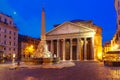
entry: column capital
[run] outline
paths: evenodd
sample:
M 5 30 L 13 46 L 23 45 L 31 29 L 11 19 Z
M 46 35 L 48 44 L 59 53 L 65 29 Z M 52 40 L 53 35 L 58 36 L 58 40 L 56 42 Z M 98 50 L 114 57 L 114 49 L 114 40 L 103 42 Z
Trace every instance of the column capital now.
M 60 39 L 57 39 L 58 42 Z
M 49 40 L 52 41 L 54 41 L 54 39 Z
M 84 41 L 80 38 L 77 38 L 77 42 L 78 40 L 81 44 L 81 41 Z
M 70 38 L 70 41 L 74 40 L 72 39 L 74 38 Z
M 65 40 L 65 38 L 61 39 L 64 40 Z
M 77 38 L 80 40 L 81 40 L 81 38 Z
M 94 39 L 94 36 L 90 37 L 93 39 Z

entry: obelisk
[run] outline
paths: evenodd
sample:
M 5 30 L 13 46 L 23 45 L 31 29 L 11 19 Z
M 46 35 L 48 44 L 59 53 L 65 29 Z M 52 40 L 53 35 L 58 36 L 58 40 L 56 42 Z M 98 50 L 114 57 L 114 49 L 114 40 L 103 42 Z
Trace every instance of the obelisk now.
M 51 56 L 51 52 L 48 51 L 48 48 L 46 42 L 46 37 L 45 33 L 46 35 L 45 28 L 45 11 L 43 7 L 42 9 L 42 20 L 41 25 L 42 23 L 41 36 L 41 40 L 36 51 L 35 50 L 34 57 L 37 58 L 50 58 Z
M 46 43 L 46 39 L 45 32 L 45 12 L 43 7 L 42 10 L 42 23 L 41 36 L 41 42 L 42 40 L 45 44 Z

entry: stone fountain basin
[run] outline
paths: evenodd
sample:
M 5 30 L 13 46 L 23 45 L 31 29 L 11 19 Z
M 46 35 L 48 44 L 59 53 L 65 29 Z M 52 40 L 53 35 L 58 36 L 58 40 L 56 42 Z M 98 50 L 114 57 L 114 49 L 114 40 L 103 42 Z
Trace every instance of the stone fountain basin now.
M 55 64 L 53 63 L 59 63 L 60 59 L 61 58 L 25 58 L 27 59 L 23 59 L 21 60 L 27 64 L 53 64 L 51 63 Z

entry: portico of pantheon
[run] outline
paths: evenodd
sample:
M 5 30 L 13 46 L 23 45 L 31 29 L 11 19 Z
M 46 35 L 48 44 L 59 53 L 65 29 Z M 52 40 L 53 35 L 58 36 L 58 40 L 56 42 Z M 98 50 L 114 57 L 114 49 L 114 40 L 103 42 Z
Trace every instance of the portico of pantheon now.
M 61 24 L 55 25 L 53 29 L 47 33 L 46 34 L 46 38 L 48 46 L 49 51 L 51 51 L 54 57 L 55 56 L 60 57 L 61 60 L 75 60 L 79 61 L 84 60 L 97 60 L 102 59 L 102 31 L 101 27 L 98 26 L 94 24 L 93 23 L 92 21 L 78 20 L 72 20 L 74 21 L 65 22 Z

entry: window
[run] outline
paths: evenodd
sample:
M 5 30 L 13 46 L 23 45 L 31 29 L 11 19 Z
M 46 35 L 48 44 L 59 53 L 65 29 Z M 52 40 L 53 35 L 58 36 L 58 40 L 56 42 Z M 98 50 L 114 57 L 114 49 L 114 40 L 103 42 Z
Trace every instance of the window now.
M 11 48 L 8 49 L 11 51 Z
M 12 21 L 8 22 L 11 24 L 12 24 Z
M 3 49 L 6 50 L 6 48 Z
M 119 8 L 118 13 L 120 16 L 120 10 Z
M 9 45 L 11 45 L 11 42 L 9 42 Z
M 6 41 L 4 41 L 5 46 L 6 45 Z
M 13 50 L 15 51 L 15 47 Z
M 14 34 L 15 35 L 16 35 L 15 31 Z
M 5 38 L 8 36 L 4 35 L 4 39 Z
M 118 25 L 120 25 L 120 19 L 118 22 Z
M 119 38 L 120 36 L 120 31 L 118 34 Z
M 4 32 L 6 33 L 7 31 L 5 28 Z
M 7 23 L 7 19 L 5 17 L 4 21 L 5 25 Z
M 16 40 L 15 36 L 14 39 L 15 40 Z
M 11 31 L 9 31 L 9 34 L 11 34 Z
M 16 45 L 14 41 L 14 47 Z
M 9 36 L 9 39 L 11 39 L 11 36 Z
M 119 26 L 120 24 L 120 19 L 119 21 Z

